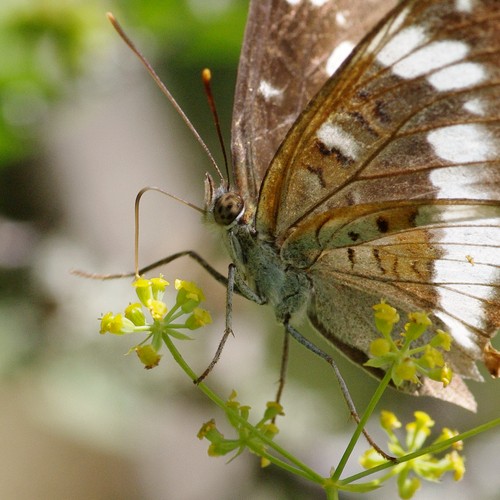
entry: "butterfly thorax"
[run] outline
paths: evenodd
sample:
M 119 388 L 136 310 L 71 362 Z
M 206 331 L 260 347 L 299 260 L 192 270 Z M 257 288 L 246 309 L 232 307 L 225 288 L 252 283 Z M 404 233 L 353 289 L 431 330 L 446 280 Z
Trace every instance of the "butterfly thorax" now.
M 272 241 L 265 241 L 255 230 L 254 218 L 255 212 L 252 206 L 247 207 L 239 193 L 231 190 L 224 184 L 215 189 L 212 177 L 207 175 L 206 184 L 206 220 L 220 229 L 222 238 L 230 256 L 237 270 L 236 285 L 239 291 L 249 299 L 261 303 L 268 303 L 274 308 L 276 316 L 279 321 L 287 320 L 299 311 L 304 308 L 310 295 L 311 284 L 303 271 L 289 267 L 280 256 L 278 247 L 274 245 Z

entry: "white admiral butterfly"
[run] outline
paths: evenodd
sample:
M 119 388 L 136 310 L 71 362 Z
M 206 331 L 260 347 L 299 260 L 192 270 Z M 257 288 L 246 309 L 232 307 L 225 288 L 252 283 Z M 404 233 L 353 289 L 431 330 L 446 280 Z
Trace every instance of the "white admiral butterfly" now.
M 351 21 L 336 2 L 325 0 L 257 0 L 252 2 L 239 69 L 233 120 L 233 180 L 217 186 L 208 174 L 206 182 L 206 218 L 219 226 L 236 269 L 236 288 L 248 298 L 271 305 L 289 333 L 296 333 L 289 323 L 303 310 L 317 330 L 357 363 L 366 361 L 369 344 L 375 335 L 372 307 L 382 297 L 402 311 L 429 310 L 438 325 L 452 334 L 454 343 L 447 359 L 456 376 L 449 388 L 430 380 L 403 388 L 409 393 L 434 396 L 473 409 L 476 402 L 459 376 L 482 379 L 474 361 L 483 359 L 494 377 L 499 375 L 500 355 L 488 342 L 500 326 L 500 11 L 497 0 L 409 0 L 399 3 L 357 46 L 329 80 L 325 77 L 340 52 L 349 49 L 346 38 L 360 27 L 342 28 Z
M 228 286 L 254 302 L 271 305 L 286 331 L 319 355 L 326 356 L 292 327 L 293 318 L 304 312 L 316 329 L 356 363 L 363 364 L 368 359 L 369 345 L 376 336 L 372 306 L 384 298 L 401 311 L 428 310 L 439 328 L 450 331 L 454 341 L 446 360 L 456 376 L 448 388 L 426 377 L 420 385 L 410 383 L 399 388 L 414 395 L 429 395 L 475 410 L 476 403 L 461 377 L 482 380 L 475 361 L 482 360 L 494 378 L 500 376 L 500 354 L 489 342 L 500 327 L 500 11 L 497 0 L 406 0 L 399 3 L 356 47 L 329 79 L 339 60 L 353 47 L 352 38 L 373 23 L 373 17 L 393 0 L 358 2 L 343 0 L 254 0 L 251 5 L 239 69 L 234 108 L 232 154 L 232 179 L 216 185 L 210 174 L 206 176 L 205 219 L 218 227 L 232 259 Z M 166 263 L 182 255 L 190 255 L 221 281 L 225 279 L 195 253 L 188 250 L 162 260 Z M 140 56 L 166 94 L 170 95 L 147 62 Z M 137 51 L 115 23 L 128 44 Z

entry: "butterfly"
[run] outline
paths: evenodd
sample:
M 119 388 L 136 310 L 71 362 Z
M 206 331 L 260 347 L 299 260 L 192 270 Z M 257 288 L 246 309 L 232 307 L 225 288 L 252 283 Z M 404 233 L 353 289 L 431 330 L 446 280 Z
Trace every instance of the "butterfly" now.
M 278 321 L 291 333 L 295 317 L 305 314 L 317 331 L 357 364 L 367 361 L 369 345 L 376 336 L 372 306 L 383 298 L 402 311 L 427 310 L 437 326 L 450 332 L 454 341 L 446 360 L 456 374 L 449 388 L 428 379 L 402 387 L 409 394 L 433 396 L 475 410 L 475 400 L 461 378 L 482 379 L 475 361 L 483 361 L 493 376 L 500 375 L 500 354 L 489 342 L 500 327 L 500 11 L 497 0 L 408 0 L 398 3 L 358 44 L 331 77 L 327 76 L 342 55 L 353 47 L 352 36 L 373 23 L 377 2 L 363 2 L 363 9 L 349 7 L 351 2 L 322 0 L 254 0 L 251 4 L 237 78 L 232 127 L 232 180 L 216 183 L 208 173 L 206 177 L 205 218 L 219 229 L 235 268 L 235 289 L 251 300 L 273 307 Z M 365 12 L 358 18 L 350 17 L 354 11 Z

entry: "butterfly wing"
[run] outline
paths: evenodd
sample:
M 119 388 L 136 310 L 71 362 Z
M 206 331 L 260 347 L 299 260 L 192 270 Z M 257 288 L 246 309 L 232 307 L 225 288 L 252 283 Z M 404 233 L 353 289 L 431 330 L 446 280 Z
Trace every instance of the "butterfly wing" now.
M 251 2 L 238 73 L 234 104 L 232 138 L 233 175 L 238 190 L 248 204 L 256 200 L 264 176 L 280 144 L 299 114 L 332 73 L 336 61 L 347 53 L 375 23 L 395 4 L 397 0 L 365 0 L 361 2 L 346 0 L 315 2 L 309 1 L 260 0 Z
M 450 360 L 457 373 L 479 379 L 474 362 L 488 352 L 490 372 L 497 373 L 500 365 L 499 355 L 489 349 L 489 339 L 500 326 L 500 13 L 497 0 L 411 0 L 401 3 L 358 47 L 341 69 L 325 84 L 291 129 L 271 165 L 262 185 L 256 220 L 257 232 L 281 247 L 283 260 L 308 272 L 314 288 L 308 314 L 319 330 L 354 358 L 365 357 L 369 340 L 362 332 L 371 330 L 372 305 L 382 297 L 406 311 L 420 307 L 431 311 L 451 332 L 456 342 Z M 473 407 L 473 397 L 461 394 L 462 387 L 444 397 L 460 401 L 462 405 Z M 434 392 L 434 388 L 423 387 L 419 393 Z

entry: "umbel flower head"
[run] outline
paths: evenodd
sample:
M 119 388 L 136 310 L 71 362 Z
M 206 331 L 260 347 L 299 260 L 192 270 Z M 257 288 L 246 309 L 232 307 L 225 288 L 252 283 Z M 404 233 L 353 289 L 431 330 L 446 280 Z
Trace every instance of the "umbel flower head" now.
M 437 483 L 447 471 L 452 471 L 454 480 L 459 481 L 465 473 L 464 458 L 457 452 L 462 450 L 463 445 L 461 441 L 457 441 L 451 445 L 452 451 L 441 458 L 436 458 L 434 454 L 428 453 L 394 466 L 387 475 L 378 480 L 382 482 L 397 474 L 398 491 L 401 498 L 410 499 L 421 486 L 421 479 Z M 382 411 L 380 421 L 382 427 L 389 437 L 389 450 L 397 459 L 422 449 L 431 433 L 431 429 L 434 425 L 434 421 L 424 412 L 420 411 L 414 412 L 415 420 L 406 425 L 406 438 L 402 443 L 394 431 L 401 428 L 402 424 L 392 412 Z M 367 469 L 383 464 L 387 461 L 372 448 L 364 453 L 360 460 L 361 465 Z M 432 444 L 436 444 L 452 438 L 459 432 L 444 428 L 438 438 L 434 440 Z
M 208 455 L 213 457 L 222 456 L 235 452 L 233 459 L 247 449 L 261 457 L 261 467 L 267 467 L 271 463 L 267 455 L 267 447 L 259 435 L 259 433 L 272 440 L 280 431 L 274 421 L 277 416 L 284 415 L 282 406 L 276 402 L 268 402 L 263 416 L 259 422 L 254 426 L 258 433 L 250 432 L 248 426 L 242 425 L 238 419 L 234 418 L 235 414 L 242 418 L 243 420 L 248 421 L 251 408 L 247 405 L 242 405 L 237 400 L 237 393 L 233 390 L 226 403 L 226 416 L 233 428 L 238 434 L 237 438 L 228 439 L 217 429 L 215 421 L 213 419 L 203 424 L 198 434 L 199 439 L 207 439 L 210 443 L 208 450 Z
M 182 340 L 191 338 L 179 330 L 195 330 L 212 322 L 209 312 L 198 307 L 205 298 L 201 289 L 191 282 L 175 279 L 175 288 L 178 290 L 175 305 L 169 310 L 163 299 L 164 293 L 169 284 L 161 274 L 159 277 L 148 279 L 144 277 L 137 278 L 133 283 L 139 302 L 129 304 L 122 313 L 115 314 L 110 312 L 106 313 L 101 319 L 100 334 L 109 333 L 116 335 L 121 335 L 135 333 L 142 333 L 147 335 L 145 340 L 131 349 L 135 351 L 147 370 L 158 365 L 161 357 L 159 353 L 163 340 L 163 336 L 167 335 Z M 151 320 L 147 320 L 146 311 L 150 314 Z M 178 320 L 183 317 L 183 322 Z
M 376 327 L 383 337 L 374 340 L 370 346 L 370 353 L 372 357 L 365 365 L 391 371 L 391 377 L 394 384 L 397 388 L 406 381 L 419 384 L 419 376 L 426 376 L 434 380 L 442 382 L 445 387 L 452 381 L 452 371 L 443 358 L 442 351 L 449 351 L 451 346 L 451 336 L 439 329 L 429 343 L 415 347 L 416 342 L 432 324 L 427 314 L 423 312 L 415 312 L 408 315 L 409 320 L 405 325 L 398 341 L 394 340 L 391 335 L 395 324 L 399 322 L 400 316 L 394 308 L 382 301 L 382 302 L 374 306 Z

